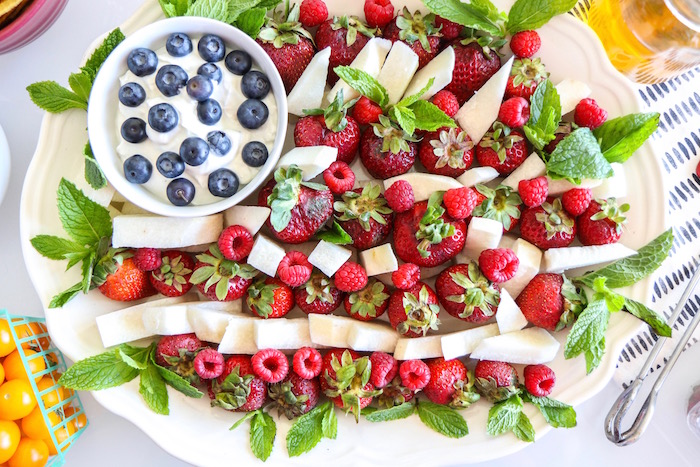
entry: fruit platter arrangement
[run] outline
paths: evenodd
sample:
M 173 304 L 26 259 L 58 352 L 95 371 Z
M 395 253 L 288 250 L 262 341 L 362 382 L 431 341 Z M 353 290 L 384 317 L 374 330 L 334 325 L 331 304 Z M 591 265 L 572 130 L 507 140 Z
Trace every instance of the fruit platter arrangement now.
M 68 389 L 93 391 L 100 402 L 135 422 L 177 457 L 208 466 L 234 456 L 281 463 L 322 463 L 347 451 L 368 461 L 411 459 L 474 462 L 514 452 L 550 429 L 576 426 L 575 404 L 594 394 L 610 379 L 619 346 L 642 324 L 663 337 L 672 333 L 664 318 L 646 306 L 648 278 L 667 256 L 674 239 L 662 226 L 664 203 L 653 155 L 642 145 L 658 126 L 658 114 L 635 113 L 634 97 L 604 60 L 604 52 L 581 24 L 563 16 L 576 1 L 512 2 L 504 7 L 485 0 L 366 1 L 347 6 L 338 1 L 163 0 L 143 8 L 134 23 L 108 33 L 64 87 L 54 82 L 38 82 L 27 88 L 34 102 L 51 113 L 47 127 L 87 138 L 81 156 L 51 176 L 57 188 L 58 211 L 39 223 L 37 204 L 54 196 L 24 194 L 23 239 L 30 274 L 46 303 L 49 329 L 75 363 L 58 381 Z M 588 45 L 598 56 L 577 71 L 561 48 L 571 43 Z M 228 201 L 243 189 L 253 194 L 217 213 L 192 216 L 192 210 Z M 428 440 L 389 454 L 380 445 L 395 445 L 408 430 Z M 210 32 L 227 22 L 255 40 L 238 42 Z M 39 268 L 66 268 L 66 273 L 37 280 Z M 148 24 L 164 16 L 170 18 L 154 24 L 160 35 L 147 36 Z M 98 125 L 92 115 L 107 113 L 109 125 Z M 88 109 L 88 135 L 79 130 Z M 201 22 L 187 33 L 184 22 Z

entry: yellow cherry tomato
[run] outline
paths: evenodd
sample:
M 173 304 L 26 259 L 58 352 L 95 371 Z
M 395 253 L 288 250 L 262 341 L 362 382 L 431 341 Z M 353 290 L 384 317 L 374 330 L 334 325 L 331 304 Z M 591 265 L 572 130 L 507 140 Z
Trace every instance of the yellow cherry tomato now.
M 36 440 L 26 437 L 21 439 L 14 455 L 9 460 L 9 467 L 42 467 L 46 465 L 49 454 L 49 450 L 45 441 L 41 440 Z
M 78 416 L 72 419 L 71 422 L 77 430 L 84 428 L 87 424 L 87 419 L 85 413 L 81 412 Z M 69 406 L 64 408 L 65 417 L 68 418 L 70 417 L 78 411 L 75 407 Z
M 37 403 L 30 384 L 26 379 L 15 379 L 6 382 L 0 385 L 0 420 L 17 420 L 29 415 Z
M 21 427 L 23 434 L 30 438 L 45 440 L 50 438 L 50 432 L 41 413 L 41 409 L 37 405 L 29 415 L 25 416 L 21 421 Z M 60 416 L 55 412 L 48 412 L 48 417 L 51 427 L 58 425 L 61 421 Z
M 0 384 L 2 384 L 3 383 L 5 379 L 5 374 L 4 367 L 1 363 L 0 365 Z
M 9 324 L 6 320 L 0 320 L 0 357 L 3 357 L 15 350 L 16 346 L 12 337 Z
M 3 463 L 9 460 L 15 452 L 20 441 L 20 430 L 18 426 L 15 422 L 2 420 L 0 423 L 0 463 Z
M 72 423 L 68 423 L 64 426 L 58 426 L 53 429 L 55 435 L 59 447 L 62 444 L 71 436 L 77 431 L 75 427 Z M 45 439 L 49 452 L 52 456 L 57 454 L 57 447 L 50 438 Z M 64 445 L 60 450 L 65 451 L 69 447 L 71 443 L 69 442 Z
M 66 398 L 66 389 L 63 387 L 56 384 L 48 375 L 36 383 L 39 394 L 54 386 L 56 387 L 40 396 L 46 409 L 51 408 L 63 402 Z
M 19 353 L 21 349 L 17 349 L 6 357 L 3 363 L 6 380 L 21 379 L 28 379 L 27 373 L 23 364 Z M 30 358 L 38 352 L 28 349 L 22 349 L 22 351 L 27 358 L 28 369 L 31 374 L 34 375 L 45 370 L 46 368 L 46 363 L 43 357 L 39 356 L 34 358 Z M 43 375 L 39 375 L 34 377 L 35 382 L 38 382 L 42 379 Z
M 29 323 L 16 326 L 15 331 L 19 340 L 29 337 L 31 337 L 46 333 L 47 329 L 43 323 L 35 322 L 29 322 Z M 47 350 L 51 344 L 47 337 L 35 337 L 35 338 L 22 343 L 21 346 L 26 349 L 31 349 L 36 351 Z

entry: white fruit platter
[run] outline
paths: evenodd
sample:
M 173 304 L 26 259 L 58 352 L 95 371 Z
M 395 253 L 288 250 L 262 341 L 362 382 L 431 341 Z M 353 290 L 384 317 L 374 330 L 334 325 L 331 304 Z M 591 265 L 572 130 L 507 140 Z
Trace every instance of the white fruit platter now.
M 93 190 L 83 181 L 83 145 L 87 138 L 84 111 L 70 111 L 59 115 L 47 114 L 43 121 L 39 143 L 27 175 L 21 202 L 21 233 L 24 258 L 32 280 L 45 308 L 47 323 L 55 344 L 71 359 L 77 361 L 105 351 L 96 323 L 97 317 L 125 307 L 121 303 L 109 300 L 95 290 L 85 295 L 80 294 L 61 308 L 47 308 L 52 297 L 81 279 L 78 267 L 65 272 L 65 264 L 42 257 L 30 244 L 30 239 L 41 234 L 62 235 L 62 228 L 56 209 L 56 190 L 62 177 L 71 180 L 95 201 L 107 206 L 115 193 L 109 189 Z M 486 432 L 489 403 L 483 399 L 462 413 L 469 423 L 469 435 L 456 441 L 427 429 L 416 416 L 386 424 L 362 421 L 359 427 L 352 416 L 339 416 L 337 440 L 321 440 L 317 448 L 299 457 L 288 457 L 283 443 L 291 424 L 284 418 L 278 419 L 275 448 L 266 463 L 276 465 L 351 465 L 380 464 L 429 465 L 479 462 L 508 455 L 528 446 L 510 433 L 493 437 Z M 139 394 L 139 383 L 135 380 L 122 386 L 93 393 L 95 398 L 108 409 L 136 424 L 166 451 L 183 460 L 198 465 L 226 465 L 234 459 L 244 463 L 256 462 L 249 448 L 248 430 L 228 430 L 241 415 L 211 407 L 207 398 L 191 399 L 169 388 L 169 416 L 159 415 L 149 409 Z M 562 14 L 538 30 L 543 44 L 538 54 L 554 83 L 572 77 L 588 84 L 596 101 L 614 117 L 640 111 L 636 94 L 629 84 L 609 63 L 602 47 L 592 31 L 571 16 Z M 554 360 L 548 364 L 556 373 L 558 381 L 551 397 L 576 407 L 599 392 L 611 379 L 622 346 L 645 324 L 626 313 L 613 313 L 605 336 L 607 350 L 598 368 L 587 376 L 583 356 L 565 361 L 562 349 L 567 333 L 563 331 L 552 334 L 562 345 Z M 665 193 L 657 161 L 649 145 L 644 145 L 624 166 L 628 187 L 627 199 L 631 205 L 621 242 L 629 248 L 638 249 L 662 233 L 665 225 Z M 120 27 L 126 36 L 164 16 L 157 1 L 149 1 Z M 362 1 L 326 0 L 330 14 L 363 15 Z M 643 303 L 649 299 L 651 281 L 647 278 L 621 291 L 629 298 Z M 551 429 L 534 406 L 528 405 L 524 409 L 539 439 Z M 412 11 L 423 7 L 419 0 L 394 1 L 396 11 L 405 5 Z M 448 324 L 439 331 L 450 331 L 454 321 L 444 320 Z M 496 2 L 501 9 L 508 10 L 508 2 Z M 287 148 L 293 145 L 288 132 Z

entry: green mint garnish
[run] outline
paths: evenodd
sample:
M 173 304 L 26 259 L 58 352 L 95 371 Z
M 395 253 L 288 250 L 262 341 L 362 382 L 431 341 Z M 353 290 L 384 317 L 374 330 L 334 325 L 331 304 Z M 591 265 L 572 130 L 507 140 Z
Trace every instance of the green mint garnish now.
M 61 113 L 70 109 L 78 109 L 87 110 L 87 100 L 81 97 L 76 93 L 65 88 L 54 81 L 43 81 L 31 84 L 27 88 L 31 99 L 35 105 L 48 112 L 53 113 Z
M 342 227 L 335 219 L 332 226 L 326 230 L 318 232 L 315 236 L 317 240 L 323 240 L 339 245 L 348 245 L 353 243 L 353 239 Z
M 541 0 L 537 1 L 529 0 L 517 0 L 511 8 L 508 14 L 507 30 L 511 34 L 521 31 L 538 29 L 545 24 L 555 16 L 566 13 L 576 5 L 577 0 Z
M 425 400 L 421 400 L 417 405 L 417 412 L 421 421 L 428 427 L 437 432 L 451 438 L 462 438 L 468 434 L 468 428 L 466 420 L 458 413 L 453 409 L 447 406 L 438 404 Z
M 546 164 L 548 175 L 554 179 L 565 178 L 575 183 L 579 183 L 583 179 L 603 179 L 613 176 L 613 169 L 603 155 L 596 139 L 588 128 L 583 127 L 575 130 L 562 140 L 551 154 Z
M 659 113 L 635 113 L 609 120 L 604 123 L 593 131 L 593 135 L 598 139 L 602 153 L 609 162 L 614 162 L 623 163 L 655 132 L 658 127 L 659 121 Z
M 335 439 L 337 435 L 337 420 L 332 402 L 325 402 L 298 418 L 292 426 L 289 431 L 286 438 L 288 452 L 290 457 L 294 457 L 310 451 L 324 438 Z
M 88 183 L 92 188 L 96 189 L 104 188 L 107 184 L 106 178 L 95 158 L 90 145 L 89 141 L 84 148 L 85 164 L 84 172 L 85 178 Z
M 601 298 L 591 302 L 580 314 L 577 319 L 567 337 L 564 352 L 565 359 L 573 358 L 583 353 L 585 354 L 587 366 L 587 373 L 589 373 L 598 366 L 602 358 L 605 346 L 605 334 L 608 325 L 610 314 L 605 298 Z
M 523 411 L 523 401 L 517 393 L 505 400 L 494 404 L 489 411 L 487 425 L 487 434 L 495 436 L 511 431 L 520 439 L 527 442 L 533 442 L 535 433 L 530 421 Z
M 571 428 L 576 426 L 576 413 L 572 406 L 548 397 L 536 397 L 526 392 L 521 395 L 525 402 L 531 403 L 538 408 L 549 425 L 555 428 Z
M 506 15 L 498 10 L 489 0 L 472 1 L 469 3 L 464 3 L 460 0 L 423 0 L 423 2 L 428 9 L 435 14 L 466 27 L 483 31 L 488 33 L 493 36 L 504 36 L 506 28 Z
M 532 143 L 534 147 L 541 151 L 547 144 L 555 138 L 555 134 L 561 119 L 561 109 L 560 98 L 554 86 L 549 79 L 539 83 L 531 98 L 530 117 L 523 129 L 528 139 Z
M 366 415 L 366 419 L 371 422 L 379 422 L 390 421 L 408 418 L 416 412 L 416 406 L 410 402 L 404 402 L 404 403 L 390 408 L 374 411 Z
M 246 421 L 250 420 L 250 445 L 253 453 L 259 460 L 266 461 L 272 452 L 276 435 L 276 424 L 273 418 L 268 414 L 259 409 L 244 414 L 239 420 L 234 423 L 230 430 L 234 430 Z

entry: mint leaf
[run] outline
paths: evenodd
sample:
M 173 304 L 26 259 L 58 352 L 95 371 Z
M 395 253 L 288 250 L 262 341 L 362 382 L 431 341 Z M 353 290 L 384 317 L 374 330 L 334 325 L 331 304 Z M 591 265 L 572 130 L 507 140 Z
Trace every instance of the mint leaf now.
M 504 15 L 498 11 L 494 5 L 488 0 L 472 0 L 470 4 L 464 3 L 460 0 L 423 0 L 423 2 L 430 11 L 444 18 L 469 28 L 477 29 L 488 33 L 495 36 L 504 36 Z
M 673 242 L 673 231 L 669 229 L 640 249 L 637 254 L 617 261 L 596 271 L 577 278 L 576 281 L 580 282 L 592 288 L 594 283 L 597 278 L 602 277 L 606 277 L 606 286 L 612 289 L 620 288 L 632 285 L 655 271 L 667 257 Z
M 40 108 L 51 113 L 60 113 L 73 108 L 78 109 L 87 110 L 87 100 L 82 98 L 73 92 L 65 88 L 54 81 L 43 81 L 31 84 L 26 88 L 29 93 L 31 100 Z
M 586 363 L 586 368 L 587 374 L 590 374 L 594 369 L 598 367 L 601 361 L 605 351 L 605 338 L 602 338 L 598 343 L 585 350 L 584 355 Z
M 59 217 L 65 230 L 72 239 L 83 245 L 96 245 L 102 237 L 112 237 L 112 224 L 109 211 L 86 196 L 72 183 L 62 178 L 59 184 L 58 193 L 58 205 Z
M 588 128 L 583 127 L 575 130 L 562 140 L 551 154 L 547 163 L 547 171 L 551 178 L 565 178 L 578 183 L 582 178 L 595 179 L 610 178 L 613 174 L 613 169 L 601 153 L 599 144 Z
M 250 432 L 250 444 L 252 451 L 257 458 L 263 461 L 267 460 L 271 454 L 273 447 L 276 434 L 276 425 L 274 419 L 268 414 L 261 411 L 256 411 L 255 416 L 251 419 Z
M 256 38 L 265 22 L 267 10 L 264 8 L 254 8 L 241 12 L 235 22 L 235 26 L 254 39 Z
M 407 134 L 412 135 L 415 131 L 416 127 L 415 123 L 415 115 L 412 110 L 407 108 L 396 105 L 389 110 L 390 115 L 396 122 Z
M 84 71 L 80 73 L 72 73 L 69 77 L 68 82 L 71 88 L 76 95 L 87 102 L 89 97 L 92 86 L 92 82 L 93 78 L 88 73 Z
M 185 15 L 189 7 L 190 7 L 194 0 L 159 0 L 159 3 L 166 17 L 171 18 L 169 17 L 181 16 Z
M 316 234 L 316 238 L 319 240 L 323 240 L 339 245 L 347 245 L 353 243 L 353 239 L 342 227 L 335 219 L 332 225 L 328 230 L 321 231 Z
M 595 348 L 604 337 L 607 328 L 610 315 L 607 305 L 604 299 L 599 299 L 591 302 L 586 307 L 579 315 L 567 336 L 564 353 L 566 359 L 573 358 L 584 352 Z
M 405 402 L 401 404 L 387 409 L 379 410 L 367 415 L 366 419 L 371 422 L 379 422 L 390 421 L 407 418 L 415 413 L 416 411 L 415 405 L 410 402 Z
M 609 162 L 617 162 L 622 163 L 632 156 L 655 131 L 658 127 L 659 121 L 659 113 L 637 113 L 620 117 L 607 121 L 593 131 L 594 136 L 598 139 L 603 154 Z
M 323 415 L 321 424 L 322 432 L 323 437 L 330 439 L 336 439 L 337 435 L 337 418 L 335 412 L 334 406 L 332 404 L 328 406 Z
M 487 434 L 496 436 L 514 429 L 518 423 L 523 409 L 523 402 L 519 395 L 516 394 L 503 401 L 494 404 L 489 411 L 487 425 Z
M 169 413 L 167 388 L 165 382 L 158 371 L 155 365 L 149 364 L 145 369 L 141 371 L 140 376 L 139 392 L 150 409 L 159 414 L 164 415 L 168 415 Z
M 554 85 L 548 79 L 538 85 L 531 98 L 530 116 L 528 121 L 524 128 L 525 133 L 528 139 L 537 149 L 541 150 L 551 141 L 555 138 L 555 132 L 561 119 L 561 110 L 560 97 Z
M 434 79 L 435 78 L 431 77 L 426 85 L 420 90 L 416 93 L 412 95 L 406 97 L 400 100 L 396 105 L 396 107 L 409 107 L 420 100 L 421 96 L 427 92 L 434 84 Z
M 437 432 L 451 438 L 462 438 L 468 434 L 468 429 L 466 421 L 459 413 L 447 406 L 437 404 L 422 399 L 417 406 L 417 410 L 420 420 L 427 426 Z
M 81 360 L 77 362 L 61 375 L 58 382 L 66 388 L 85 391 L 99 390 L 119 386 L 132 380 L 139 374 L 139 371 L 131 367 L 120 359 L 116 350 L 111 350 L 98 355 Z
M 671 337 L 672 333 L 672 329 L 666 322 L 664 318 L 653 310 L 641 303 L 627 298 L 625 298 L 624 306 L 623 310 L 628 312 L 648 324 L 657 335 L 665 337 Z
M 83 290 L 83 285 L 81 281 L 70 288 L 58 294 L 52 298 L 49 304 L 48 308 L 60 308 L 77 295 Z
M 144 370 L 148 367 L 150 353 L 154 348 L 153 344 L 147 348 L 134 347 L 127 344 L 121 344 L 117 350 L 118 355 L 121 360 L 133 368 L 139 370 Z
M 290 457 L 298 456 L 309 451 L 319 443 L 323 436 L 322 420 L 330 402 L 325 403 L 316 407 L 296 420 L 288 432 L 286 439 L 288 452 Z
M 168 385 L 174 388 L 174 389 L 188 397 L 195 398 L 201 398 L 204 394 L 186 380 L 176 373 L 154 363 L 160 375 Z
M 526 414 L 522 411 L 519 416 L 518 420 L 516 424 L 512 429 L 513 432 L 517 438 L 523 441 L 528 442 L 535 442 L 535 430 Z
M 415 127 L 421 130 L 430 131 L 435 131 L 443 127 L 456 127 L 455 121 L 432 103 L 424 100 L 419 100 L 412 104 L 409 108 L 413 111 Z
M 569 428 L 576 426 L 576 413 L 572 406 L 548 397 L 537 397 L 525 392 L 523 397 L 526 401 L 535 405 L 540 411 L 547 422 L 553 427 L 558 428 L 562 427 Z
M 231 6 L 229 0 L 198 0 L 188 8 L 184 16 L 195 16 L 208 18 L 218 20 L 227 23 L 229 23 L 234 20 L 230 18 L 230 14 Z
M 88 141 L 84 149 L 85 163 L 85 179 L 91 187 L 97 190 L 107 186 L 107 180 L 102 170 L 98 164 L 95 158 L 90 145 Z
M 246 421 L 252 418 L 257 415 L 257 413 L 261 410 L 255 410 L 257 411 L 247 412 L 229 428 L 230 431 L 234 430 L 244 423 Z
M 510 9 L 508 16 L 507 29 L 509 33 L 513 34 L 520 31 L 537 29 L 545 24 L 555 16 L 565 13 L 572 9 L 576 4 L 578 0 L 517 0 Z
M 267 10 L 273 9 L 279 4 L 283 1 L 281 0 L 262 0 L 258 3 L 258 7 L 269 9 Z
M 43 256 L 53 260 L 63 260 L 72 255 L 83 255 L 87 254 L 87 249 L 83 246 L 70 240 L 54 236 L 46 235 L 38 235 L 30 240 L 33 247 Z
M 367 73 L 361 70 L 352 68 L 347 66 L 339 66 L 333 69 L 338 76 L 352 88 L 384 109 L 387 104 L 389 99 L 387 91 L 377 80 Z
M 116 28 L 108 34 L 102 43 L 91 55 L 81 70 L 89 75 L 93 81 L 103 63 L 112 51 L 126 38 L 120 29 Z

